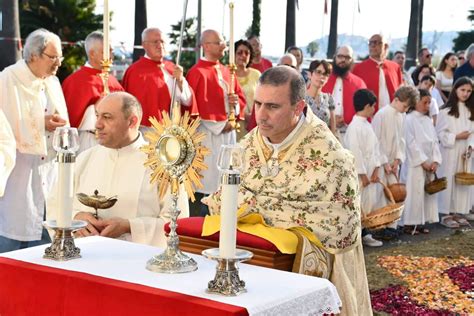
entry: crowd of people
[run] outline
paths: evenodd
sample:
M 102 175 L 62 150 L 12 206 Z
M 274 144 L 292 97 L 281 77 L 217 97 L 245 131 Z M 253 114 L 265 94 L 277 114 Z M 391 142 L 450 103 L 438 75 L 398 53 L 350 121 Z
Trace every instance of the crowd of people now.
M 149 183 L 150 171 L 143 164 L 147 156 L 139 150 L 146 143 L 142 134 L 151 128 L 150 117 L 162 120 L 162 111 L 169 111 L 172 99 L 200 120 L 199 131 L 207 135 L 203 143 L 212 153 L 204 158 L 208 168 L 202 171 L 202 187 L 197 188 L 195 203 L 188 202 L 184 188 L 179 188 L 181 216 L 202 216 L 219 211 L 219 173 L 217 159 L 221 146 L 241 142 L 247 162 L 239 194 L 239 202 L 250 205 L 251 211 L 261 214 L 268 225 L 282 228 L 303 227 L 309 231 L 302 240 L 319 251 L 327 269 L 314 275 L 326 275 L 336 286 L 343 301 L 342 314 L 371 315 L 362 245 L 379 246 L 383 244 L 361 225 L 361 219 L 389 203 L 380 184 L 405 183 L 407 193 L 403 217 L 385 230 L 388 235 L 398 232 L 398 225 L 410 234 L 429 233 L 424 224 L 438 222 L 450 228 L 468 225 L 474 218 L 474 187 L 458 184 L 454 174 L 464 171 L 471 172 L 474 137 L 474 43 L 466 49 L 464 64 L 453 51 L 445 55 L 436 71 L 431 62 L 432 55 L 426 47 L 419 51 L 417 65 L 405 72 L 405 53 L 397 50 L 388 61 L 389 45 L 382 34 L 374 34 L 368 41 L 369 57 L 360 63 L 355 63 L 353 49 L 346 45 L 338 47 L 332 60 L 313 60 L 307 69 L 302 69 L 303 53 L 299 47 L 289 47 L 276 66 L 262 56 L 262 45 L 257 35 L 235 42 L 236 79 L 220 61 L 226 53 L 227 45 L 222 35 L 214 30 L 205 30 L 200 37 L 204 56 L 185 74 L 182 67 L 166 59 L 166 42 L 160 28 L 146 28 L 141 35 L 145 55 L 128 67 L 121 83 L 110 74 L 106 82 L 101 75 L 104 45 L 102 32 L 92 32 L 85 40 L 86 63 L 61 84 L 55 75 L 63 60 L 59 36 L 42 28 L 29 34 L 24 45 L 23 59 L 0 72 L 0 253 L 49 242 L 50 238 L 41 223 L 45 218 L 54 218 L 57 211 L 57 164 L 51 138 L 56 128 L 70 126 L 79 129 L 80 146 L 74 182 L 76 192 L 91 194 L 97 189 L 101 195 L 119 197 L 116 205 L 94 217 L 93 210 L 74 201 L 74 218 L 86 221 L 88 226 L 78 231 L 77 236 L 99 235 L 159 246 L 165 246 L 164 224 L 168 221 L 166 210 L 170 202 L 169 194 L 160 200 L 156 188 Z M 447 177 L 447 189 L 433 195 L 424 192 L 424 184 L 436 177 Z M 240 133 L 228 119 L 231 111 L 242 124 Z

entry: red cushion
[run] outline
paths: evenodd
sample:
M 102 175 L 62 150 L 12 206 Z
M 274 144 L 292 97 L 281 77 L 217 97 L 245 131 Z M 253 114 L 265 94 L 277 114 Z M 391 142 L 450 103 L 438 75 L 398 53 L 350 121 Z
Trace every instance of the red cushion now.
M 209 236 L 201 236 L 203 223 L 204 223 L 204 217 L 191 217 L 187 218 L 178 219 L 177 224 L 177 235 L 199 238 L 208 240 L 219 241 L 219 232 Z M 239 231 L 237 231 L 237 246 L 244 246 L 259 249 L 273 251 L 279 253 L 280 252 L 275 245 L 268 241 L 262 238 Z M 168 222 L 165 226 L 165 232 L 169 233 L 170 230 Z

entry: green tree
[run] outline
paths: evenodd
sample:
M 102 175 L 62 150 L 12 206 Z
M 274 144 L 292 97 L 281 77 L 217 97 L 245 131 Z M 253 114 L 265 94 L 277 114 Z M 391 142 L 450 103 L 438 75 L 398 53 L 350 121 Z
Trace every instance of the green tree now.
M 318 52 L 319 48 L 319 43 L 315 40 L 308 44 L 306 48 L 306 52 L 312 57 Z
M 182 49 L 179 63 L 183 68 L 185 73 L 195 64 L 196 58 L 196 51 L 195 53 L 197 30 L 197 17 L 192 17 L 185 20 L 185 26 L 183 34 Z M 171 26 L 172 30 L 168 35 L 170 39 L 170 43 L 174 45 L 178 46 L 181 26 L 181 20 L 178 23 Z M 176 62 L 177 50 L 170 51 L 170 54 L 174 62 Z
M 458 32 L 458 36 L 452 40 L 454 44 L 453 49 L 454 51 L 465 50 L 470 44 L 474 43 L 474 30 L 470 30 L 472 31 L 464 31 Z M 474 9 L 470 9 L 469 14 L 467 18 L 472 23 L 470 24 L 474 25 Z
M 261 0 L 253 0 L 253 12 L 252 23 L 248 30 L 247 30 L 245 35 L 248 38 L 254 35 L 259 37 L 260 36 L 260 32 L 261 12 Z
M 103 27 L 102 20 L 104 16 L 94 14 L 96 4 L 94 0 L 22 0 L 20 7 L 20 31 L 23 38 L 33 31 L 39 28 L 44 28 L 58 35 L 66 45 L 63 44 L 63 55 L 65 58 L 58 72 L 58 77 L 62 80 L 79 67 L 84 64 L 86 57 L 82 43 L 78 44 L 79 41 L 83 41 L 88 34 Z

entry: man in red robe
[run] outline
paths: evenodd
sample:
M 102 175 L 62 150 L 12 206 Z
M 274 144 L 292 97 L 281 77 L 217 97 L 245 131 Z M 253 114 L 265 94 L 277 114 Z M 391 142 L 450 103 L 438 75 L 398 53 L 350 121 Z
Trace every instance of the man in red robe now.
M 361 78 L 351 73 L 351 69 L 353 64 L 353 49 L 349 46 L 342 46 L 337 49 L 333 61 L 333 70 L 326 84 L 322 89 L 323 92 L 332 94 L 335 104 L 336 127 L 339 133 L 345 133 L 346 128 L 355 114 L 355 109 L 353 103 L 353 96 L 356 91 L 367 87 Z
M 207 206 L 200 204 L 200 198 L 218 190 L 219 182 L 219 172 L 217 168 L 217 159 L 221 145 L 236 144 L 236 133 L 229 122 L 228 117 L 230 106 L 234 106 L 237 119 L 244 120 L 245 97 L 238 83 L 237 77 L 233 81 L 234 94 L 229 88 L 231 83 L 229 69 L 219 62 L 227 48 L 224 40 L 221 34 L 214 30 L 207 30 L 202 33 L 201 40 L 204 56 L 188 72 L 187 79 L 195 94 L 197 103 L 192 110 L 192 116 L 198 116 L 202 119 L 199 130 L 207 135 L 202 144 L 211 150 L 211 154 L 205 157 L 205 162 L 209 169 L 202 171 L 203 179 L 202 178 L 203 188 L 197 189 L 197 201 L 190 205 L 190 216 L 203 215 L 207 212 Z
M 64 80 L 62 87 L 66 102 L 71 126 L 78 128 L 80 140 L 80 144 L 79 153 L 97 144 L 95 136 L 95 124 L 96 120 L 95 111 L 95 105 L 104 94 L 104 86 L 102 78 L 100 76 L 102 69 L 101 63 L 103 59 L 103 33 L 96 31 L 89 34 L 86 38 L 85 43 L 85 47 L 87 58 L 87 63 Z M 122 87 L 115 77 L 109 74 L 108 81 L 109 92 L 119 91 L 123 91 Z
M 369 58 L 354 66 L 353 73 L 363 79 L 368 89 L 370 89 L 377 97 L 377 101 L 376 110 L 391 103 L 394 97 L 394 93 L 403 83 L 401 70 L 398 64 L 386 59 L 389 45 L 381 34 L 374 34 L 369 41 Z
M 145 55 L 129 67 L 124 74 L 123 83 L 125 90 L 136 97 L 142 105 L 143 115 L 141 125 L 150 127 L 149 117 L 155 117 L 159 122 L 162 118 L 162 110 L 169 112 L 171 103 L 174 80 L 176 78 L 176 83 L 175 100 L 185 107 L 190 107 L 193 103 L 193 94 L 184 76 L 182 67 L 164 59 L 165 53 L 165 42 L 162 32 L 157 28 L 147 28 L 142 33 L 142 45 L 145 51 Z
M 250 37 L 249 36 L 248 40 L 251 45 L 254 52 L 254 56 L 252 60 L 252 62 L 250 66 L 251 67 L 258 70 L 262 73 L 267 69 L 272 67 L 272 62 L 269 60 L 261 56 L 261 54 L 262 46 L 258 36 L 254 35 Z

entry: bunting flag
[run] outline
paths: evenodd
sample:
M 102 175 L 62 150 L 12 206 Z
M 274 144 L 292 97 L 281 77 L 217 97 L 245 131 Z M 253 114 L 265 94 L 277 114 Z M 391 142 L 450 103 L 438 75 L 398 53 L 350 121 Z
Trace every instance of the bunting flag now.
M 328 7 L 327 0 L 324 0 L 324 14 L 327 15 L 328 13 Z

